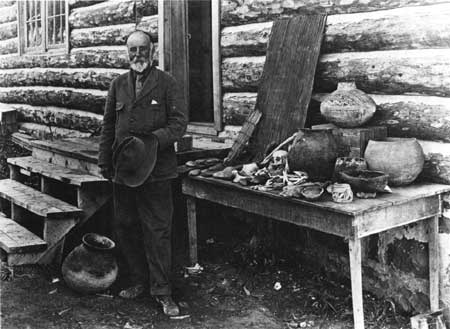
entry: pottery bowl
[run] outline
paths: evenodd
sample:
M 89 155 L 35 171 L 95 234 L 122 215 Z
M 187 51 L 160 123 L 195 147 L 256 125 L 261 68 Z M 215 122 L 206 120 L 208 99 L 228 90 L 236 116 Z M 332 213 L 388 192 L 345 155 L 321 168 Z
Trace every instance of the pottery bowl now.
M 307 186 L 302 189 L 301 192 L 302 197 L 306 199 L 306 200 L 313 201 L 318 200 L 321 196 L 323 194 L 324 190 L 321 186 L 317 185 L 309 185 L 311 186 Z
M 104 236 L 94 233 L 87 233 L 82 237 L 82 241 L 84 245 L 90 249 L 99 250 L 99 251 L 106 250 L 110 250 L 114 248 L 115 247 L 115 243 L 110 239 Z
M 340 173 L 341 180 L 349 184 L 355 191 L 362 192 L 385 192 L 388 182 L 388 175 L 383 172 L 378 171 L 362 170 L 356 170 L 354 171 L 345 171 Z

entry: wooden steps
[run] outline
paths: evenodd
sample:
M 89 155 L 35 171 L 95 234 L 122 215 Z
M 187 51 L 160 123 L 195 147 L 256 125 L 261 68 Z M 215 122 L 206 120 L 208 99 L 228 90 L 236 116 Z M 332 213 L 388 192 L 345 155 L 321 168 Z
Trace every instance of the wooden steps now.
M 27 175 L 27 173 L 22 170 L 33 173 L 65 183 L 76 186 L 86 186 L 92 184 L 109 182 L 106 179 L 92 175 L 81 170 L 76 169 L 66 168 L 61 166 L 28 156 L 29 157 L 24 157 L 8 158 L 7 161 L 9 165 L 21 168 L 20 173 Z
M 9 179 L 0 180 L 0 197 L 10 201 L 14 204 L 23 208 L 37 215 L 50 219 L 63 219 L 69 217 L 76 218 L 82 216 L 83 212 L 82 210 L 65 202 L 45 194 L 14 180 Z
M 44 251 L 47 247 L 47 243 L 43 240 L 14 221 L 8 218 L 4 217 L 0 215 L 0 248 L 7 252 L 9 254 L 16 254 L 34 252 L 39 252 Z

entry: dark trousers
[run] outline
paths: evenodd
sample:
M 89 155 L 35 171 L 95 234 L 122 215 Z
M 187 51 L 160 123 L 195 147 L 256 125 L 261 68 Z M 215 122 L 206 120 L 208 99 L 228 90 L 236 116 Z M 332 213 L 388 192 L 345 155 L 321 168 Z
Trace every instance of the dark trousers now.
M 173 206 L 171 186 L 171 180 L 166 180 L 155 182 L 148 182 L 138 187 L 132 188 L 114 183 L 114 208 L 115 212 L 113 230 L 118 247 L 123 256 L 132 284 L 150 284 L 150 294 L 155 295 L 166 295 L 171 294 L 170 278 L 171 264 L 171 237 Z

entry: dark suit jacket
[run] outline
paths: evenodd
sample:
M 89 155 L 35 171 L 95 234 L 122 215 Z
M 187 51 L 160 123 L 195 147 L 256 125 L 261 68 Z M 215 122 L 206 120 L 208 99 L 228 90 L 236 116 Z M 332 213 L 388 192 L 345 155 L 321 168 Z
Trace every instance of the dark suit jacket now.
M 187 121 L 186 109 L 182 108 L 180 96 L 175 79 L 168 74 L 152 66 L 141 91 L 135 98 L 134 81 L 134 75 L 131 71 L 114 79 L 110 87 L 106 103 L 100 144 L 98 165 L 113 167 L 112 156 L 115 149 L 125 137 L 153 134 L 157 137 L 159 144 L 156 165 L 149 179 L 154 180 L 168 179 L 176 177 L 176 157 L 174 147 L 174 142 L 181 138 L 185 132 Z

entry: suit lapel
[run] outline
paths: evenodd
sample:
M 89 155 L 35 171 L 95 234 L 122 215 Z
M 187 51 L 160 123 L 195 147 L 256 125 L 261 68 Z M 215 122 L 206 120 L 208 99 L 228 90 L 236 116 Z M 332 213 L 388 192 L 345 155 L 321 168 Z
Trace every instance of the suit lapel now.
M 128 73 L 128 77 L 127 81 L 128 85 L 128 92 L 130 99 L 135 99 L 135 95 L 134 80 L 134 76 L 131 70 Z
M 141 92 L 137 95 L 136 100 L 137 101 L 145 96 L 149 93 L 157 86 L 158 76 L 158 71 L 153 67 L 152 67 L 146 79 L 142 88 Z

